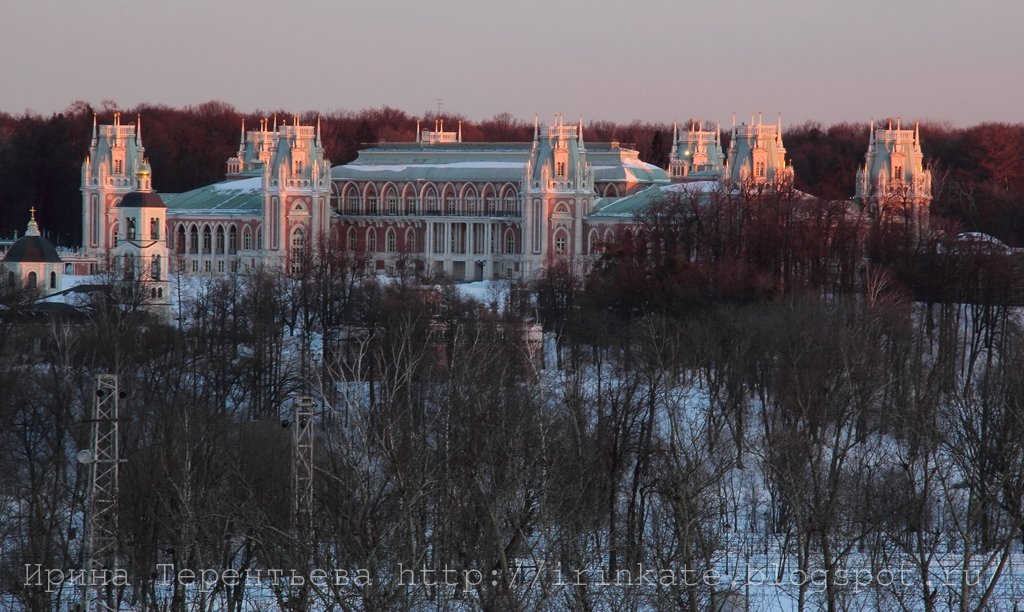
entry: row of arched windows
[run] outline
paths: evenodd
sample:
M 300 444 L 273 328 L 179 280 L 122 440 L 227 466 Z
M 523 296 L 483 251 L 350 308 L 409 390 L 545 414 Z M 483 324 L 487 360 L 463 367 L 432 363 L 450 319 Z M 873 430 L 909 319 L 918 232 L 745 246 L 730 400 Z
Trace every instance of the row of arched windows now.
M 189 225 L 178 224 L 175 231 L 174 250 L 180 254 L 236 254 L 239 248 L 238 231 L 236 224 L 231 223 L 226 226 L 219 223 L 212 227 L 206 223 L 200 228 L 197 224 L 193 223 Z M 251 250 L 253 246 L 252 235 L 247 225 L 242 232 L 241 246 L 242 250 Z
M 419 188 L 411 183 L 400 186 L 390 182 L 382 186 L 371 183 L 360 185 L 346 182 L 339 192 L 336 185 L 334 208 L 343 214 L 389 215 L 411 214 L 424 215 L 514 216 L 519 214 L 519 191 L 511 182 L 496 186 L 488 182 L 481 187 L 471 184 L 465 184 L 458 188 L 450 182 L 441 186 L 431 183 Z
M 30 289 L 38 288 L 38 277 L 36 271 L 31 271 L 26 275 L 25 286 Z M 49 289 L 57 289 L 57 272 L 51 271 L 49 275 L 49 281 L 48 285 Z M 8 271 L 7 280 L 8 286 L 13 286 L 18 282 L 17 277 L 14 271 Z

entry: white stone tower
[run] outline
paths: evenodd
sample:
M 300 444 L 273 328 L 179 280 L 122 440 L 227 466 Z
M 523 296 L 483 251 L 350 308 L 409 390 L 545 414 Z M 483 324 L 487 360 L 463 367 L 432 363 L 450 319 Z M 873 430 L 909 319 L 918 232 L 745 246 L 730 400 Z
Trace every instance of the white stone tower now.
M 121 113 L 114 113 L 114 124 L 98 126 L 95 116 L 89 153 L 82 166 L 81 189 L 83 197 L 82 216 L 82 244 L 87 255 L 103 258 L 113 247 L 117 230 L 117 203 L 127 194 L 136 189 L 136 173 L 142 164 L 145 152 L 141 137 L 141 124 L 121 124 Z
M 924 167 L 918 124 L 913 130 L 901 128 L 898 120 L 894 130 L 891 119 L 886 129 L 876 129 L 873 120 L 871 124 L 868 149 L 865 158 L 865 164 L 857 171 L 855 199 L 879 221 L 913 224 L 916 237 L 928 229 L 929 207 L 931 200 L 931 172 Z
M 169 309 L 170 299 L 168 276 L 169 263 L 166 231 L 167 225 L 166 216 L 167 208 L 160 196 L 152 190 L 150 166 L 144 159 L 136 172 L 136 190 L 125 195 L 117 205 L 117 245 L 112 251 L 121 278 L 132 283 L 132 290 L 141 291 L 138 302 L 158 310 Z
M 554 124 L 540 129 L 536 122 L 533 143 L 524 171 L 523 185 L 524 211 L 523 243 L 524 274 L 536 274 L 545 265 L 561 260 L 571 263 L 574 255 L 580 253 L 583 245 L 583 218 L 590 213 L 594 195 L 593 170 L 587 159 L 581 118 L 578 126 L 564 124 L 562 116 L 558 115 Z

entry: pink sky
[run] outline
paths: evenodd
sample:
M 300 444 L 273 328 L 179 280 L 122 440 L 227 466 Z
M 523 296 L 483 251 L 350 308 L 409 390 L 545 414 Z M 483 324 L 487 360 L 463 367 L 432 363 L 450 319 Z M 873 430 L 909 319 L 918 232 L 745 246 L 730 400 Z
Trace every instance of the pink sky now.
M 858 121 L 887 116 L 949 121 L 960 126 L 985 121 L 1024 122 L 1024 1 L 990 0 L 980 3 L 946 0 L 840 0 L 713 1 L 655 0 L 646 3 L 585 0 L 494 2 L 475 0 L 323 0 L 284 2 L 220 0 L 130 1 L 15 0 L 6 7 L 0 26 L 0 111 L 51 113 L 81 99 L 97 105 L 106 98 L 128 107 L 143 102 L 178 106 L 219 99 L 243 111 L 275 109 L 332 111 L 389 105 L 416 115 L 435 108 L 435 98 L 443 98 L 443 110 L 480 120 L 505 111 L 524 119 L 561 112 L 587 119 L 669 121 L 695 116 L 727 123 L 734 111 L 741 118 L 760 111 L 771 117 L 782 111 L 784 123 Z

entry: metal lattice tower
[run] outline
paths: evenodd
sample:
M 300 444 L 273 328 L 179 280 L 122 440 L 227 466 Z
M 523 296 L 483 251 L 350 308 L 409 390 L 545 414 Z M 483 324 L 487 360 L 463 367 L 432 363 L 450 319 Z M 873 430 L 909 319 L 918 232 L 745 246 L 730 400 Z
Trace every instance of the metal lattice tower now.
M 299 396 L 293 406 L 292 448 L 293 520 L 297 535 L 308 534 L 312 524 L 313 486 L 313 414 L 314 402 L 310 396 Z
M 90 456 L 91 482 L 89 505 L 90 512 L 84 568 L 88 575 L 101 575 L 102 571 L 112 572 L 116 567 L 118 535 L 118 466 L 120 460 L 118 421 L 119 398 L 117 375 L 99 374 L 96 381 L 96 390 L 92 416 L 89 420 L 92 424 Z M 106 609 L 101 585 L 95 585 L 95 608 L 86 590 L 86 609 Z

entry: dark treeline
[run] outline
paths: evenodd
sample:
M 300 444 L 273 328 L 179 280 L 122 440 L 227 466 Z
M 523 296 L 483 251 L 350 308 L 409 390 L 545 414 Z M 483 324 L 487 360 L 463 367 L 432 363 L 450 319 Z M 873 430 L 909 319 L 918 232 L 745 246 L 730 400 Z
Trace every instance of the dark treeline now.
M 193 107 L 177 108 L 147 104 L 119 110 L 111 101 L 96 107 L 79 101 L 51 116 L 0 114 L 0 233 L 23 232 L 29 206 L 36 206 L 41 225 L 55 243 L 72 246 L 80 242 L 80 167 L 88 149 L 93 112 L 98 113 L 101 121 L 110 122 L 113 111 L 120 110 L 126 122 L 142 115 L 144 144 L 154 169 L 154 188 L 166 193 L 178 193 L 223 179 L 226 159 L 236 152 L 241 121 L 251 128 L 265 117 L 291 122 L 292 113 L 282 108 L 245 114 L 222 102 L 210 102 Z M 1024 138 L 1024 125 L 990 123 L 964 128 L 926 122 L 921 128 L 925 154 L 935 176 L 935 213 L 958 220 L 965 230 L 989 232 L 1014 246 L 1024 244 Z M 322 114 L 323 137 L 328 158 L 336 165 L 353 160 L 362 144 L 380 141 L 409 141 L 414 138 L 417 119 L 432 130 L 434 119 L 444 119 L 446 129 L 456 129 L 460 120 L 465 141 L 528 141 L 532 134 L 532 123 L 502 113 L 481 122 L 450 114 L 417 116 L 386 107 L 355 112 L 339 111 Z M 867 123 L 823 125 L 810 123 L 785 129 L 784 140 L 796 174 L 796 187 L 818 197 L 834 199 L 851 197 L 857 167 L 862 164 L 868 140 Z M 636 148 L 644 160 L 665 168 L 671 145 L 671 125 L 663 123 L 593 121 L 586 126 L 585 137 L 592 141 L 618 141 Z M 303 112 L 302 121 L 314 123 L 318 113 Z

